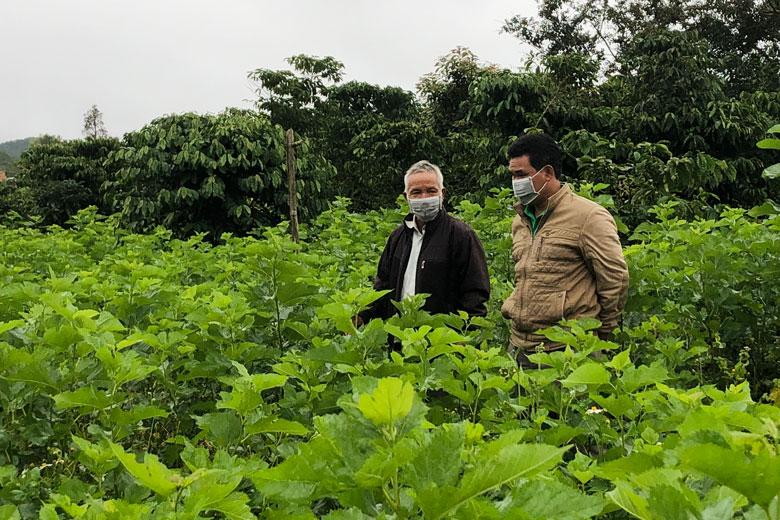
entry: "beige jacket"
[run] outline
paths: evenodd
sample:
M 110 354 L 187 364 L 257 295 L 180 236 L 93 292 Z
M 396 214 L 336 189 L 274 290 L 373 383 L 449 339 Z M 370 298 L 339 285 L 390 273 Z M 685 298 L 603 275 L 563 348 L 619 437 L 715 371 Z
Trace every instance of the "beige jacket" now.
M 522 216 L 523 208 L 519 203 L 515 208 L 518 213 L 512 224 L 512 257 L 515 263 L 515 289 L 502 306 L 502 315 L 511 321 L 511 343 L 515 348 L 534 349 L 541 341 L 550 342 L 534 331 L 556 324 L 560 320 L 593 317 L 603 322 L 598 334 L 603 337 L 616 327 L 626 302 L 629 276 L 614 220 L 608 211 L 598 204 L 573 193 L 568 185 L 564 185 L 549 201 L 548 208 L 539 225 L 536 235 L 532 236 L 529 218 Z

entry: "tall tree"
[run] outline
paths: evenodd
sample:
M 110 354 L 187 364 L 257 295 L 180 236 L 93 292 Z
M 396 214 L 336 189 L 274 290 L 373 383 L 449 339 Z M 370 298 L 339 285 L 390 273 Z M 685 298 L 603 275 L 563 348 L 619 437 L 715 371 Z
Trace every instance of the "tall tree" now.
M 84 115 L 83 129 L 82 132 L 88 138 L 94 139 L 107 136 L 107 132 L 103 120 L 103 113 L 98 109 L 97 105 L 93 104 L 89 110 Z
M 344 65 L 331 56 L 319 57 L 300 54 L 286 59 L 293 70 L 256 69 L 248 74 L 249 79 L 255 83 L 258 100 L 255 105 L 262 112 L 270 116 L 273 122 L 311 136 L 313 128 L 319 128 L 319 122 L 316 113 L 326 99 L 329 88 L 340 81 L 343 75 Z
M 538 0 L 539 7 L 537 16 L 516 15 L 505 22 L 504 30 L 533 47 L 539 56 L 576 52 L 602 57 L 607 69 L 621 61 L 620 54 L 637 36 L 659 31 L 679 30 L 688 33 L 696 33 L 707 45 L 713 59 L 714 71 L 725 82 L 728 95 L 735 96 L 744 91 L 772 91 L 780 89 L 780 4 L 777 0 L 644 0 Z

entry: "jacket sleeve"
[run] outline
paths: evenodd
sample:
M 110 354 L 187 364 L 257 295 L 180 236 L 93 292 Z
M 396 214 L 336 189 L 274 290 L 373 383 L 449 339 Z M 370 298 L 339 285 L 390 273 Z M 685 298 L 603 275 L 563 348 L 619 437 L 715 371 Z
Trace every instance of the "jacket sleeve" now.
M 398 239 L 396 231 L 390 235 L 380 257 L 376 274 L 373 285 L 374 290 L 394 290 L 395 286 L 391 278 L 391 262 Z M 360 318 L 366 323 L 372 319 L 377 318 L 387 319 L 386 310 L 393 294 L 392 292 L 385 295 L 372 303 L 369 308 L 359 313 Z
M 604 338 L 616 328 L 626 303 L 629 283 L 629 274 L 614 220 L 610 213 L 603 207 L 598 207 L 589 215 L 584 227 L 581 238 L 584 257 L 595 280 L 597 298 L 601 309 L 598 318 L 603 324 L 598 332 L 600 337 Z
M 456 279 L 460 281 L 460 285 L 456 290 L 456 308 L 465 311 L 471 316 L 485 316 L 487 312 L 486 304 L 490 295 L 490 282 L 484 249 L 475 232 L 470 228 L 466 228 L 460 239 L 456 243 L 454 254 Z

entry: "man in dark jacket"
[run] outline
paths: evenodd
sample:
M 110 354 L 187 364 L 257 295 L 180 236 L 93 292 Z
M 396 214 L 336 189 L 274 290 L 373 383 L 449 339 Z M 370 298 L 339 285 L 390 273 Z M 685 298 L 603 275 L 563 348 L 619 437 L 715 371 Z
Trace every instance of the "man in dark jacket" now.
M 443 177 L 438 167 L 427 161 L 420 161 L 411 166 L 404 176 L 405 194 L 411 210 L 400 226 L 392 232 L 381 256 L 374 284 L 375 290 L 392 290 L 360 315 L 360 321 L 364 322 L 374 318 L 388 318 L 396 312 L 391 300 L 399 301 L 408 296 L 420 293 L 430 294 L 423 309 L 431 313 L 450 313 L 462 310 L 472 316 L 486 316 L 486 303 L 489 297 L 489 277 L 483 248 L 474 231 L 466 224 L 448 215 L 443 207 L 444 194 Z

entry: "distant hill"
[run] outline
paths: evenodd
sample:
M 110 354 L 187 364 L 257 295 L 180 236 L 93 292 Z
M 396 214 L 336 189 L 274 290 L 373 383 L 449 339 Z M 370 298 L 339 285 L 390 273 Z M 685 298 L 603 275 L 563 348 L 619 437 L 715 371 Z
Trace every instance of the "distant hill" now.
M 4 151 L 0 151 L 0 171 L 4 171 L 10 177 L 16 176 L 17 172 L 16 160 Z
M 30 137 L 26 138 L 0 143 L 0 152 L 3 152 L 15 160 L 18 160 L 23 152 L 28 149 L 30 145 L 36 138 L 34 137 Z

